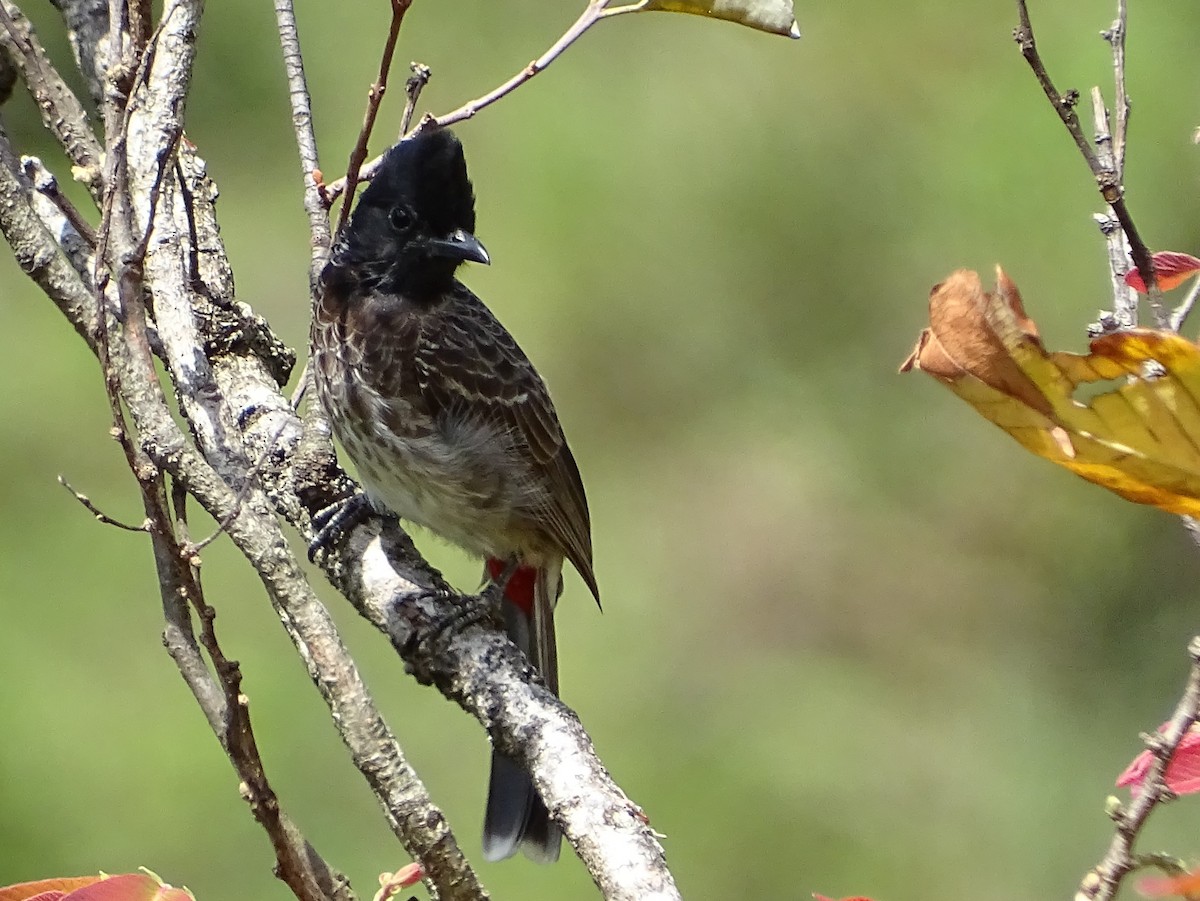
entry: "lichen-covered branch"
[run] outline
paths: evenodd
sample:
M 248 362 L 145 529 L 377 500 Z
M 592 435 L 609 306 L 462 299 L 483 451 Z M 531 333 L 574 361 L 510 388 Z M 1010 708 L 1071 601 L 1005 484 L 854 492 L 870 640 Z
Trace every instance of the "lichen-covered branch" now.
M 431 893 L 442 899 L 487 898 L 443 818 L 405 759 L 280 527 L 284 521 L 311 536 L 311 515 L 354 489 L 336 464 L 325 423 L 315 415 L 302 422 L 281 392 L 295 358 L 260 317 L 236 299 L 212 204 L 216 194 L 196 149 L 180 137 L 201 7 L 199 0 L 168 1 L 157 29 L 145 32 L 145 3 L 132 9 L 116 2 L 104 28 L 96 0 L 59 0 L 90 87 L 102 100 L 107 161 L 97 178 L 102 224 L 89 236 L 45 187 L 40 192 L 23 174 L 15 154 L 0 132 L 0 226 L 27 271 L 99 357 L 114 398 L 114 418 L 144 498 L 164 597 L 167 645 L 248 789 L 248 799 L 271 836 L 280 867 L 297 897 L 350 897 L 275 805 L 239 697 L 240 672 L 222 664 L 183 512 L 189 495 L 210 513 L 253 567 L 395 833 L 424 868 Z M 616 899 L 678 898 L 659 845 L 640 810 L 612 783 L 576 717 L 538 683 L 523 656 L 500 634 L 477 626 L 441 641 L 419 642 L 463 600 L 424 562 L 396 523 L 366 522 L 319 560 L 336 586 L 394 645 L 420 680 L 434 684 L 483 723 L 497 746 L 528 765 L 551 810 L 606 897 Z M 328 228 L 314 214 L 316 155 L 297 40 L 288 68 L 297 133 L 311 142 L 301 147 L 315 262 L 328 246 Z M 188 423 L 185 433 L 172 418 L 168 389 Z M 155 355 L 167 366 L 166 390 L 155 367 Z M 98 54 L 109 60 L 101 78 L 93 63 Z M 204 661 L 199 644 L 207 644 L 216 672 Z M 282 25 L 291 5 L 277 0 Z
M 86 186 L 95 198 L 100 197 L 101 147 L 93 132 L 82 105 L 52 64 L 37 38 L 28 20 L 17 6 L 9 0 L 0 0 L 0 52 L 4 52 L 16 67 L 37 105 L 45 126 L 63 146 L 76 170 L 75 177 Z

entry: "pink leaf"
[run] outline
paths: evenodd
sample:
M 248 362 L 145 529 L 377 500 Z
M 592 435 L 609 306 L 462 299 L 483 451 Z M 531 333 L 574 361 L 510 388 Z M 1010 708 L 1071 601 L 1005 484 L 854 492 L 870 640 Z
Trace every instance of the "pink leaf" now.
M 394 873 L 383 873 L 380 877 L 380 890 L 375 896 L 374 901 L 387 901 L 395 896 L 397 892 L 421 881 L 425 875 L 422 865 L 418 862 L 412 862 Z
M 1181 795 L 1200 792 L 1200 731 L 1194 726 L 1183 738 L 1171 759 L 1165 773 L 1165 781 L 1168 788 L 1176 794 Z M 1138 755 L 1119 777 L 1116 784 L 1121 787 L 1129 786 L 1134 795 L 1138 793 L 1155 758 L 1153 754 L 1147 750 Z M 1159 730 L 1166 729 L 1168 724 L 1164 723 Z
M 1200 270 L 1200 259 L 1185 253 L 1167 251 L 1152 254 L 1152 260 L 1158 287 L 1165 292 L 1175 288 L 1193 274 Z M 1139 271 L 1135 267 L 1124 276 L 1125 283 L 1140 293 L 1146 293 L 1146 287 Z
M 0 887 L 0 901 L 57 901 L 73 890 L 89 885 L 102 879 L 100 875 L 80 877 L 55 878 Z
M 1155 898 L 1173 897 L 1177 896 L 1190 898 L 1194 898 L 1200 889 L 1200 874 L 1193 872 L 1176 877 L 1148 877 L 1140 880 L 1137 886 L 1139 892 L 1148 897 Z

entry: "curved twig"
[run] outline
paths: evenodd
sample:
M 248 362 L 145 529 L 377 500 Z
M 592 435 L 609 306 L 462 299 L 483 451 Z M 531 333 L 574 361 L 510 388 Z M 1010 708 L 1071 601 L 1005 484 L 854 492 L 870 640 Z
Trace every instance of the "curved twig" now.
M 511 93 L 545 69 L 594 25 L 602 19 L 639 11 L 642 4 L 635 3 L 622 6 L 609 6 L 610 0 L 588 0 L 586 7 L 575 22 L 542 54 L 501 85 L 447 113 L 435 116 L 427 113 L 419 122 L 414 131 L 433 125 L 448 126 L 472 118 L 480 111 Z M 359 181 L 368 180 L 374 175 L 383 157 L 379 156 L 362 166 L 356 175 Z M 326 186 L 326 200 L 330 203 L 346 190 L 347 179 L 339 179 Z

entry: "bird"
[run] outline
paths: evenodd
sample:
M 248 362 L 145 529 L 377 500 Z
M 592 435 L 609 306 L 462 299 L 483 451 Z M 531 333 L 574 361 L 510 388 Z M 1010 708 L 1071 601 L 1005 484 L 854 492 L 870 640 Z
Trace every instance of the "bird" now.
M 316 394 L 343 449 L 356 466 L 368 504 L 376 511 L 422 526 L 485 561 L 485 581 L 511 571 L 501 605 L 506 634 L 523 650 L 550 691 L 559 693 L 554 609 L 562 589 L 563 561 L 571 562 L 599 605 L 599 591 L 594 573 L 590 517 L 583 483 L 545 382 L 516 341 L 480 299 L 455 277 L 463 262 L 490 264 L 490 256 L 475 235 L 475 199 L 461 143 L 448 128 L 427 127 L 389 149 L 337 240 L 319 277 L 311 331 L 311 356 Z M 501 861 L 520 849 L 533 861 L 549 864 L 560 856 L 561 833 L 521 765 L 493 749 L 483 833 L 484 858 Z

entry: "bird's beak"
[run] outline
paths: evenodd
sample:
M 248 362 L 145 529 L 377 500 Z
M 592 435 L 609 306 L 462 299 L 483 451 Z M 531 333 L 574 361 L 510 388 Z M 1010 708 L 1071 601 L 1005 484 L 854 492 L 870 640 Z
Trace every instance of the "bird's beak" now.
M 428 245 L 434 255 L 455 260 L 478 262 L 485 265 L 490 264 L 490 257 L 481 243 L 474 235 L 462 229 L 457 229 L 444 238 L 429 240 Z

